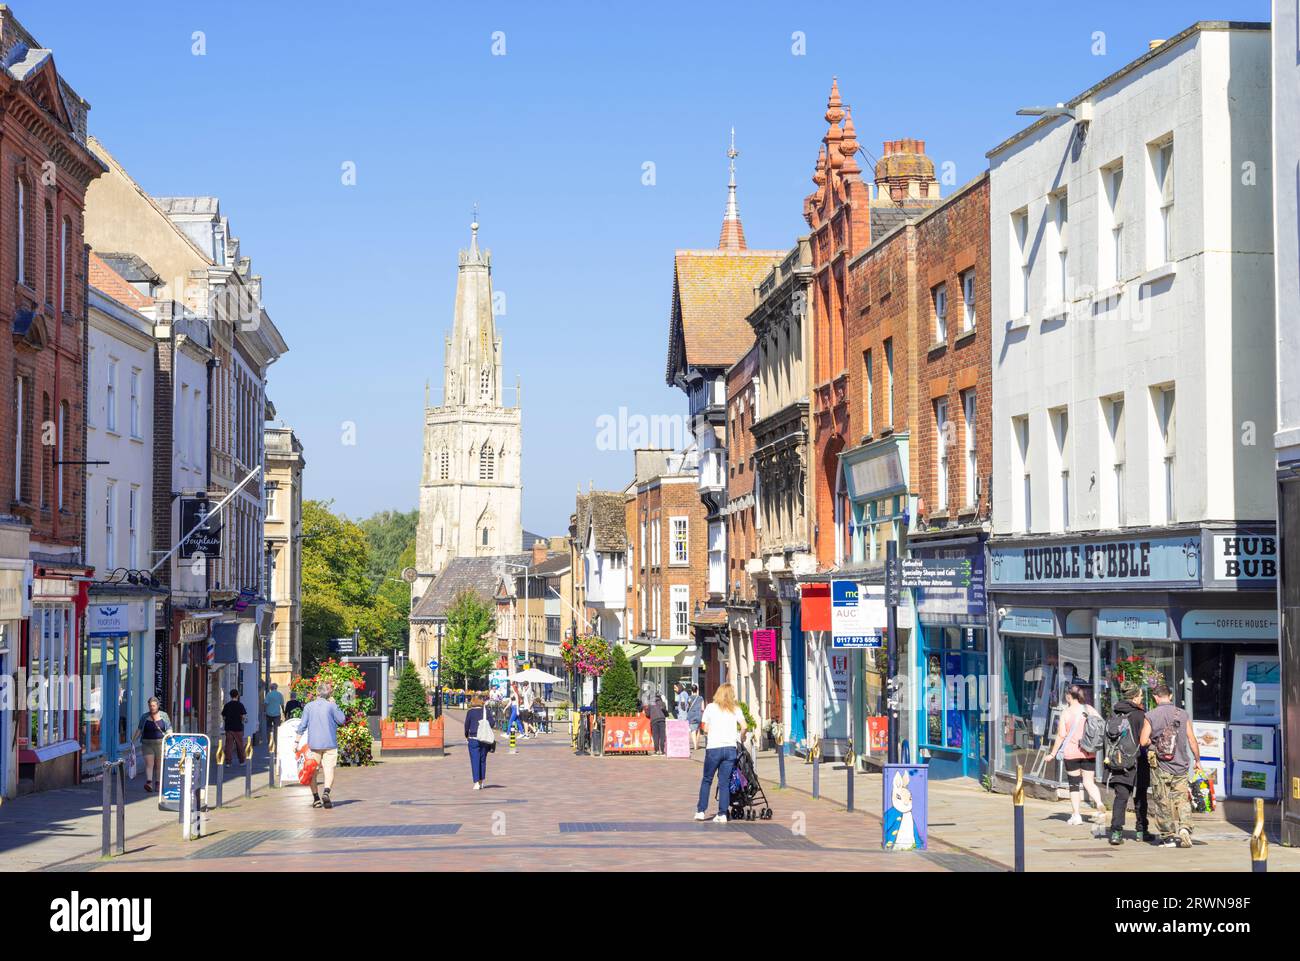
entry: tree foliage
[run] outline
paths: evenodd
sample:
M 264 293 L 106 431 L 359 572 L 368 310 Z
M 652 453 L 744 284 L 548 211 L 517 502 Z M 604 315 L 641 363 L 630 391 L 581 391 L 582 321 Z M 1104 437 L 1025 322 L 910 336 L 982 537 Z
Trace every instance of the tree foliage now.
M 408 722 L 429 720 L 430 716 L 427 694 L 414 665 L 408 662 L 403 671 L 395 691 L 388 720 Z
M 442 648 L 442 657 L 439 668 L 439 675 L 443 684 L 454 687 L 467 688 L 480 683 L 485 679 L 495 660 L 487 637 L 495 630 L 495 618 L 492 608 L 475 593 L 467 590 L 458 595 L 447 612 L 447 626 Z
M 614 716 L 629 716 L 635 714 L 638 701 L 638 688 L 636 678 L 625 652 L 621 646 L 615 644 L 613 648 L 609 668 L 603 675 L 597 705 L 598 714 Z

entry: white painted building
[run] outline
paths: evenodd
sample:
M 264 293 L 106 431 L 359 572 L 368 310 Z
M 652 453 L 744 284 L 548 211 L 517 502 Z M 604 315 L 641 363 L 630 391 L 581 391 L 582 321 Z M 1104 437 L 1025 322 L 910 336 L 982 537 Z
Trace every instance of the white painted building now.
M 152 508 L 154 465 L 155 342 L 152 322 L 137 309 L 148 302 L 99 263 L 92 265 L 92 283 L 102 283 L 136 306 L 128 306 L 97 286 L 89 287 L 86 443 L 86 557 L 96 572 L 89 590 L 83 670 L 88 688 L 83 698 L 82 772 L 91 774 L 105 762 L 124 756 L 148 698 L 155 694 L 155 635 L 157 594 L 147 588 L 153 539 Z M 62 510 L 64 467 L 55 471 L 55 503 Z M 64 411 L 58 411 L 54 427 L 63 431 Z
M 1294 693 L 1283 702 L 1283 728 L 1293 732 L 1300 730 L 1300 697 L 1296 696 L 1300 667 L 1300 564 L 1300 342 L 1300 221 L 1296 215 L 1300 201 L 1300 1 L 1276 0 L 1273 5 L 1272 122 L 1274 192 L 1277 414 L 1275 441 L 1278 471 L 1279 529 L 1284 553 L 1279 589 L 1283 689 Z M 1300 845 L 1300 795 L 1283 791 L 1282 840 L 1288 845 Z M 1285 783 L 1300 773 L 1300 737 L 1284 738 Z
M 1234 660 L 1277 653 L 1276 618 L 1270 616 L 1273 567 L 1238 568 L 1236 550 L 1275 548 L 1272 454 L 1266 443 L 1274 405 L 1272 188 L 1269 114 L 1270 52 L 1268 25 L 1201 22 L 1164 41 L 989 152 L 993 337 L 993 539 L 989 548 L 988 588 L 996 615 L 994 729 L 1003 731 L 992 761 L 996 774 L 1013 776 L 1018 762 L 1036 782 L 1064 780 L 1041 744 L 1067 682 L 1078 682 L 1098 704 L 1114 691 L 1118 657 L 1140 656 L 1163 675 L 1197 721 L 1240 721 L 1230 695 Z M 1214 627 L 1225 610 L 1247 628 Z
M 579 495 L 577 518 L 577 533 L 581 555 L 585 606 L 594 612 L 593 632 L 612 643 L 627 639 L 628 634 L 625 609 L 628 587 L 628 543 L 625 526 L 625 496 L 622 492 L 592 491 L 585 495 Z

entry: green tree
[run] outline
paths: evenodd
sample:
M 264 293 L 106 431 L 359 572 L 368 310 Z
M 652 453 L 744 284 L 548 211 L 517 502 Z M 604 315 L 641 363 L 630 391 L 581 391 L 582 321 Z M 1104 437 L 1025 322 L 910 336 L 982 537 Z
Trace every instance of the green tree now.
M 395 692 L 388 720 L 409 722 L 430 720 L 430 712 L 427 699 L 427 694 L 414 665 L 408 662 L 404 669 Z
M 447 613 L 447 624 L 439 670 L 440 679 L 448 686 L 465 688 L 484 679 L 495 660 L 489 645 L 488 635 L 495 630 L 495 618 L 490 606 L 471 591 L 467 590 L 457 595 Z
M 402 512 L 387 510 L 357 522 L 365 536 L 370 548 L 370 555 L 367 573 L 378 589 L 386 577 L 399 575 L 403 566 L 414 566 L 414 548 L 419 515 L 417 510 Z M 407 562 L 403 556 L 410 549 L 410 558 Z
M 638 698 L 638 688 L 634 672 L 622 647 L 614 644 L 609 668 L 602 677 L 597 705 L 598 712 L 603 715 L 620 716 L 627 716 L 635 714 Z

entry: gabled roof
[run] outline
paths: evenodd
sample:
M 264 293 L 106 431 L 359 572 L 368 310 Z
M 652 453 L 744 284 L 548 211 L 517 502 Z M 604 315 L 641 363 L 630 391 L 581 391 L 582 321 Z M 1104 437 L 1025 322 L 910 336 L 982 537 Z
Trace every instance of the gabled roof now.
M 99 257 L 95 251 L 89 253 L 89 279 L 91 286 L 127 307 L 140 309 L 151 306 L 153 302 L 152 298 L 143 295 Z
M 593 491 L 586 495 L 585 512 L 581 530 L 582 543 L 584 548 L 589 539 L 594 539 L 595 550 L 602 552 L 623 553 L 626 549 L 626 533 L 625 496 L 622 492 Z
M 503 566 L 502 562 L 518 565 L 530 563 L 532 555 L 525 553 L 502 556 L 453 557 L 435 579 L 411 613 L 411 620 L 429 620 L 444 617 L 458 595 L 469 590 L 485 603 L 494 604 L 502 577 L 508 577 L 509 568 Z
M 162 279 L 152 267 L 142 258 L 136 254 L 127 252 L 104 252 L 96 251 L 97 256 L 112 270 L 130 283 L 146 283 L 159 285 L 163 283 Z
M 754 289 L 766 273 L 784 258 L 786 250 L 678 250 L 675 256 L 666 381 L 673 386 L 677 374 L 692 366 L 727 368 L 747 352 L 755 338 L 746 320 L 755 303 Z

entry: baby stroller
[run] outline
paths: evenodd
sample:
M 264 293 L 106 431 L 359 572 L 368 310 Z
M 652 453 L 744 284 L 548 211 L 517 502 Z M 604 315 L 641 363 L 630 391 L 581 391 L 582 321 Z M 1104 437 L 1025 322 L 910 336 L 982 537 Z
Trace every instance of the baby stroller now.
M 743 745 L 738 745 L 736 763 L 731 774 L 728 819 L 733 821 L 746 820 L 767 820 L 772 818 L 772 810 L 759 780 L 752 757 Z

